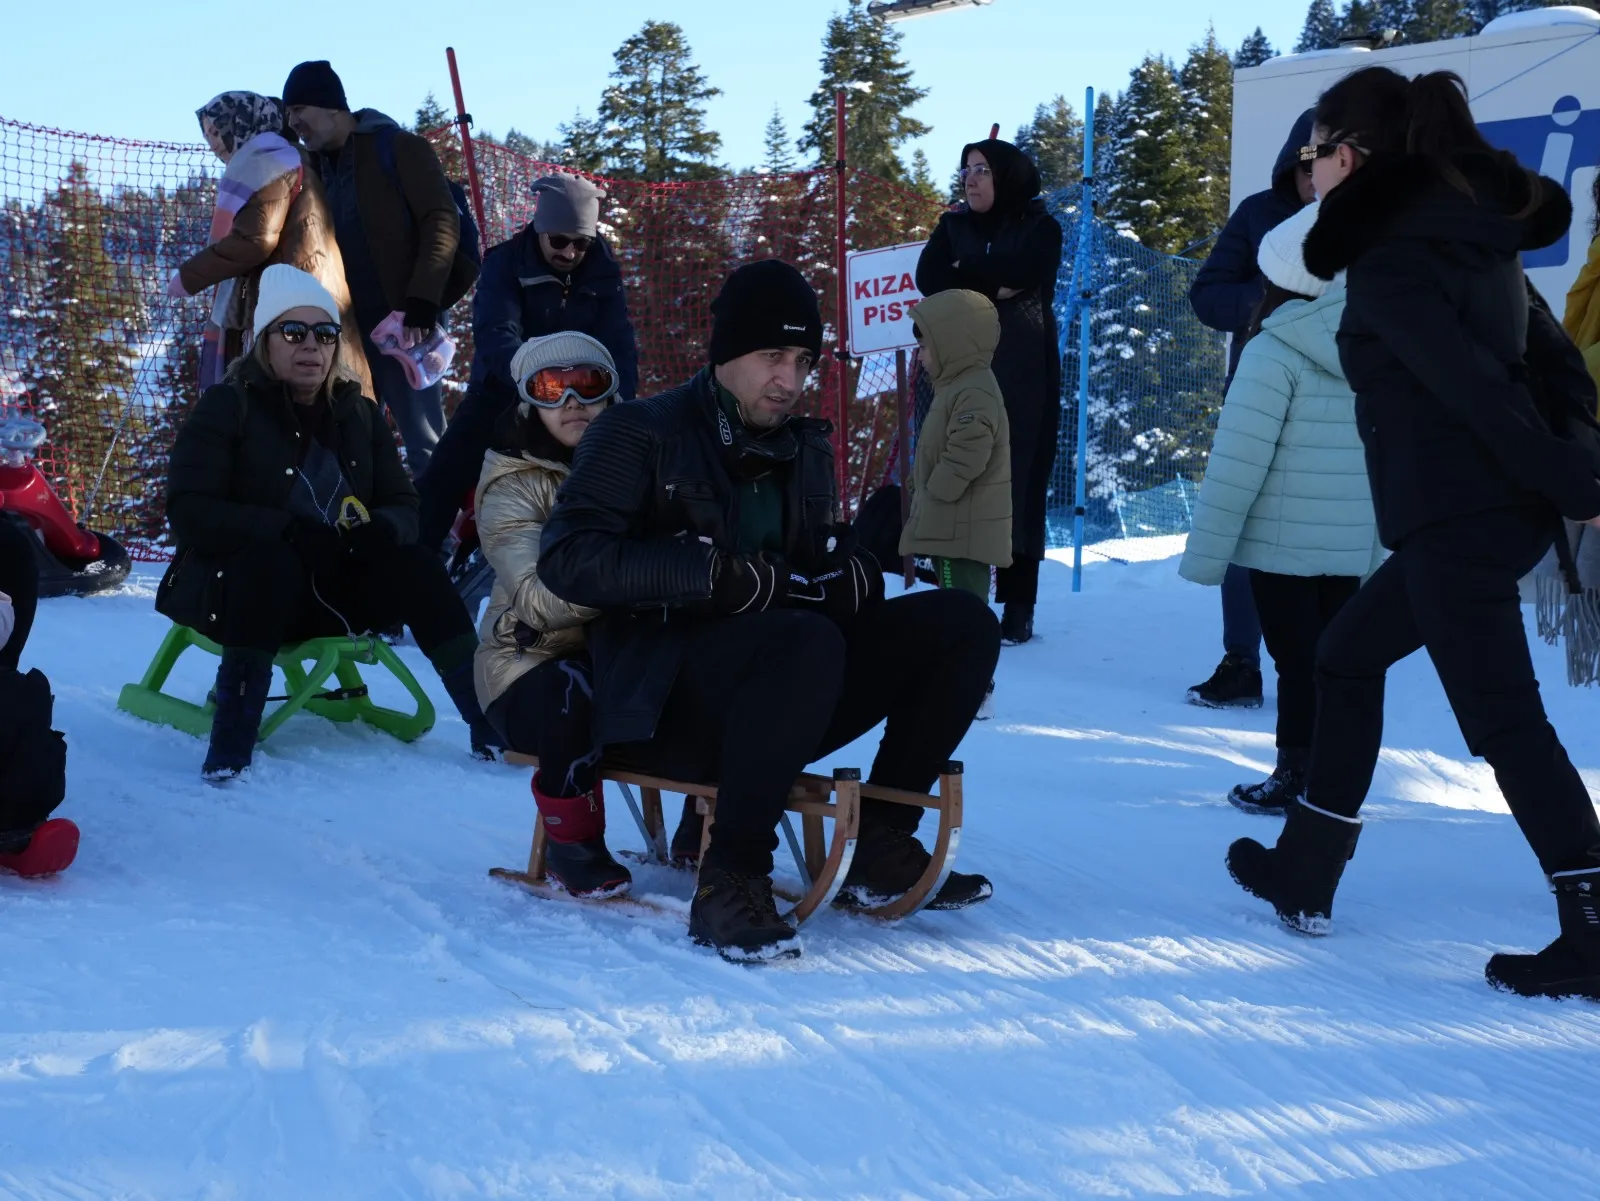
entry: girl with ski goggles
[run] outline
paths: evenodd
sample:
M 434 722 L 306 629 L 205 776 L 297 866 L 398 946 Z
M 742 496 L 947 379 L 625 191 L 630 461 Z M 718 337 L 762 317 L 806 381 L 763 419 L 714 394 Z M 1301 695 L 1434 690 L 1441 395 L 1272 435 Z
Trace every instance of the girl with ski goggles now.
M 520 380 L 517 387 L 522 398 L 538 408 L 559 410 L 570 399 L 576 399 L 581 405 L 588 406 L 602 403 L 614 397 L 618 388 L 617 374 L 606 366 L 595 364 L 545 367 Z

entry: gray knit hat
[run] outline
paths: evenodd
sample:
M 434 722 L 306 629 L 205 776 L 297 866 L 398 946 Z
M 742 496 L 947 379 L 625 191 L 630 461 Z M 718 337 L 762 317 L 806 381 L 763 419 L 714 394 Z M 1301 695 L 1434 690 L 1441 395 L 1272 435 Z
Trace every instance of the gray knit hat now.
M 612 355 L 600 341 L 582 332 L 568 331 L 526 340 L 515 352 L 511 361 L 511 373 L 518 386 L 520 407 L 525 415 L 531 406 L 521 395 L 521 384 L 543 368 L 597 365 L 607 368 L 620 383 L 620 377 Z
M 606 197 L 605 191 L 587 179 L 570 174 L 555 174 L 538 179 L 531 187 L 538 201 L 533 221 L 536 233 L 562 234 L 592 238 L 596 236 L 599 216 L 600 201 Z

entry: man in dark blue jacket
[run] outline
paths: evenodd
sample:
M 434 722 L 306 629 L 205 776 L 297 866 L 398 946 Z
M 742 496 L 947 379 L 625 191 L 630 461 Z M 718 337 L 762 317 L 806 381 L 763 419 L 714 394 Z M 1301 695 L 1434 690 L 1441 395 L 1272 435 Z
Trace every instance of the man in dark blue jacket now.
M 597 228 L 603 190 L 581 177 L 563 174 L 544 177 L 532 186 L 538 198 L 534 219 L 519 235 L 492 249 L 485 257 L 474 300 L 473 320 L 474 356 L 468 389 L 435 451 L 428 469 L 420 480 L 419 543 L 436 551 L 449 531 L 464 498 L 476 483 L 498 419 L 519 400 L 510 367 L 512 356 L 528 339 L 571 330 L 588 334 L 606 346 L 618 367 L 620 398 L 633 399 L 638 384 L 638 353 L 634 329 L 628 314 L 620 269 Z
M 1314 110 L 1307 110 L 1296 120 L 1275 162 L 1270 187 L 1245 198 L 1231 215 L 1190 289 L 1190 300 L 1196 315 L 1205 325 L 1231 335 L 1227 383 L 1231 383 L 1254 309 L 1264 294 L 1265 282 L 1256 260 L 1264 235 L 1313 199 L 1310 173 L 1299 162 L 1298 149 L 1310 141 Z M 1207 707 L 1260 707 L 1263 701 L 1260 662 L 1261 632 L 1247 570 L 1230 565 L 1222 587 L 1224 657 L 1211 678 L 1187 691 L 1189 702 Z

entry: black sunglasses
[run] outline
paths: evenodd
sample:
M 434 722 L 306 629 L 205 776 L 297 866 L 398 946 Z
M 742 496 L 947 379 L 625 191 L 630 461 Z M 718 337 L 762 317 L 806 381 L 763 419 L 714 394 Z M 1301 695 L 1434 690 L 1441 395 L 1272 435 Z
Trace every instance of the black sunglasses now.
M 548 234 L 546 236 L 552 249 L 559 250 L 564 250 L 571 247 L 582 253 L 587 251 L 593 242 L 592 237 L 582 236 L 572 236 L 556 234 Z
M 339 340 L 342 328 L 338 323 L 330 322 L 309 323 L 291 320 L 282 322 L 274 327 L 284 342 L 293 345 L 300 345 L 310 333 L 313 337 L 319 346 L 334 346 Z
M 1358 153 L 1366 154 L 1365 149 L 1355 142 L 1344 139 L 1340 139 L 1299 147 L 1298 156 L 1302 169 L 1309 171 L 1312 165 L 1316 160 L 1333 156 L 1341 146 L 1346 146 Z

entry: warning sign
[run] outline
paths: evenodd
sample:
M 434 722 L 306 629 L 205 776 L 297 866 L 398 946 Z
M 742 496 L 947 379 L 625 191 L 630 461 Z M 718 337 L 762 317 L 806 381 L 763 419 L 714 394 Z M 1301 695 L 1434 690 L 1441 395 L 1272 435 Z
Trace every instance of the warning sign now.
M 915 285 L 916 266 L 925 241 L 849 253 L 847 257 L 847 282 L 849 302 L 849 352 L 857 357 L 915 346 L 912 316 L 915 305 L 923 298 Z

